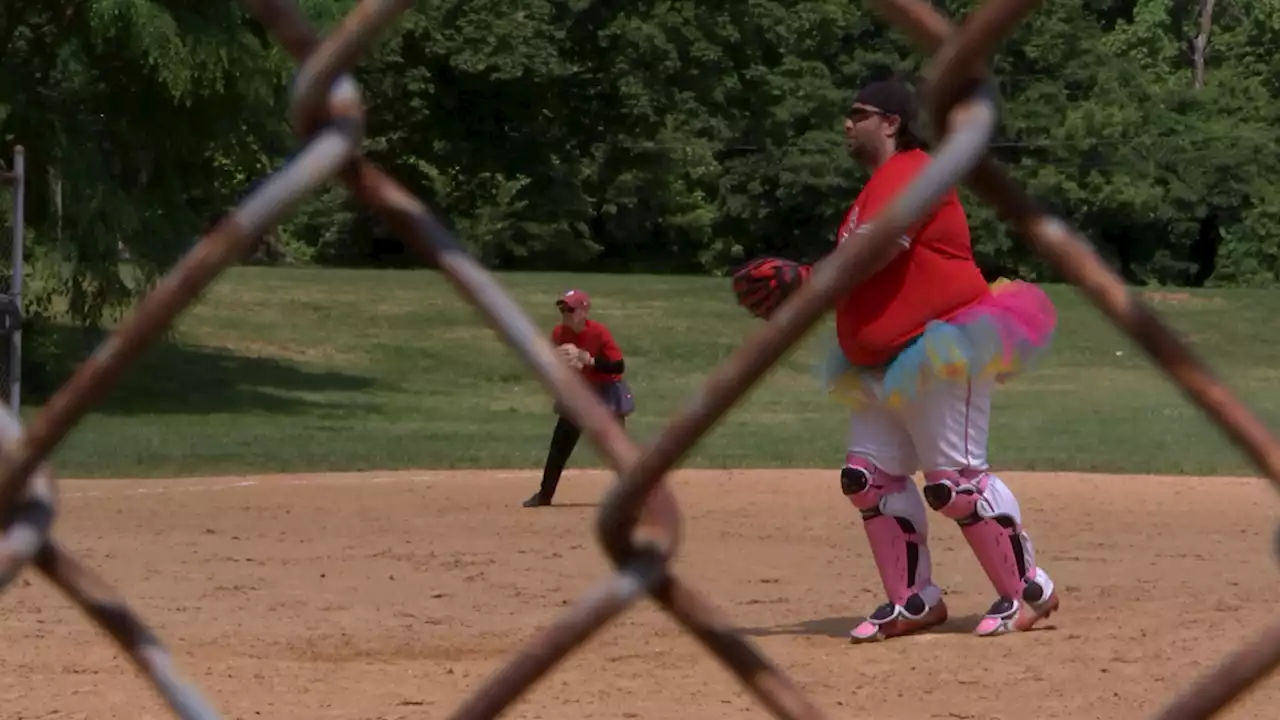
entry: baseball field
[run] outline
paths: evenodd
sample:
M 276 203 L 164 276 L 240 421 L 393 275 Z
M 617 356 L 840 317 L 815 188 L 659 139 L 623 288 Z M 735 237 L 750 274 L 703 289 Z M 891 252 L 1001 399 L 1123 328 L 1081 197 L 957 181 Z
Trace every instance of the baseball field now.
M 226 718 L 443 718 L 531 636 L 610 571 L 592 533 L 596 505 L 610 478 L 587 443 L 579 446 L 552 508 L 520 508 L 536 484 L 553 422 L 549 397 L 479 316 L 434 272 L 241 268 L 224 276 L 53 455 L 62 504 L 55 531 L 62 542 L 116 584 Z M 1272 619 L 1278 582 L 1273 543 L 1280 504 L 1235 449 L 1125 338 L 1069 287 L 1050 287 L 1061 316 L 1055 350 L 1042 368 L 999 391 L 994 408 L 992 459 L 1020 500 L 1039 558 L 1061 587 L 1063 607 L 1042 630 L 983 640 L 968 631 L 994 598 L 955 526 L 936 517 L 931 528 L 936 580 L 945 587 L 953 619 L 939 632 L 867 646 L 847 645 L 845 634 L 880 598 L 879 582 L 855 514 L 840 494 L 835 467 L 843 456 L 844 414 L 817 391 L 809 370 L 826 342 L 827 320 L 696 447 L 672 480 L 686 526 L 678 568 L 834 718 L 1122 718 L 1151 716 L 1176 692 Z M 639 442 L 649 440 L 754 326 L 721 279 L 506 274 L 498 276 L 536 322 L 550 331 L 556 295 L 571 286 L 591 292 L 594 316 L 608 324 L 625 353 L 638 408 L 627 428 Z M 507 713 L 518 718 L 734 718 L 766 715 L 706 651 L 650 603 L 642 603 L 572 656 Z M 4 598 L 3 702 L 14 718 L 161 718 L 170 716 L 115 647 L 35 574 L 27 573 Z M 1147 291 L 1147 299 L 1204 354 L 1218 373 L 1272 426 L 1280 419 L 1280 348 L 1273 340 L 1280 306 L 1273 291 Z M 1223 718 L 1274 718 L 1280 682 L 1264 683 Z M 67 374 L 91 349 L 95 339 L 66 330 L 54 374 Z

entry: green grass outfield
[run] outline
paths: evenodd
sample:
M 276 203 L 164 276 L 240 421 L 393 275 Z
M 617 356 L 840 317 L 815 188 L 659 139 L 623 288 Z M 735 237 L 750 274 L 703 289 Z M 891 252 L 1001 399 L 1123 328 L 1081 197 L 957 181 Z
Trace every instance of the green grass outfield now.
M 174 342 L 152 348 L 113 393 L 68 438 L 53 457 L 60 476 L 144 476 L 443 467 L 540 467 L 553 422 L 548 395 L 478 314 L 435 272 L 240 268 L 228 273 L 180 320 Z M 992 460 L 1001 468 L 1204 474 L 1253 474 L 1243 457 L 1140 353 L 1070 286 L 1048 288 L 1060 308 L 1060 330 L 1053 355 L 1035 372 L 1000 390 L 993 419 Z M 610 325 L 625 353 L 639 408 L 628 428 L 639 441 L 650 440 L 757 322 L 735 306 L 725 279 L 639 276 L 500 274 L 500 281 L 546 332 L 555 320 L 554 297 L 568 286 L 582 287 L 593 295 L 595 316 Z M 831 467 L 842 458 L 845 429 L 843 410 L 820 393 L 809 371 L 832 325 L 829 317 L 698 446 L 684 464 L 705 467 Z M 1178 291 L 1153 297 L 1156 307 L 1203 352 L 1228 384 L 1273 425 L 1280 417 L 1280 295 L 1273 291 Z M 89 351 L 68 339 L 65 373 Z M 600 464 L 585 442 L 570 467 Z

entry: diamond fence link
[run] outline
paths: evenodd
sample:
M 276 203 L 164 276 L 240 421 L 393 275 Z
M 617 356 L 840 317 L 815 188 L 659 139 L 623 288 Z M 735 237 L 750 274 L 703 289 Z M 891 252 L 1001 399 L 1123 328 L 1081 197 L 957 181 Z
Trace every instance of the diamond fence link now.
M 555 359 L 553 348 L 518 306 L 415 197 L 360 153 L 364 114 L 359 88 L 348 73 L 360 54 L 412 4 L 412 0 L 363 0 L 326 39 L 318 39 L 293 0 L 244 0 L 254 15 L 299 63 L 289 114 L 304 148 L 208 233 L 156 286 L 23 429 L 15 414 L 0 408 L 0 516 L 6 519 L 0 543 L 0 589 L 30 562 L 116 641 L 179 718 L 205 720 L 219 717 L 194 686 L 183 680 L 157 638 L 107 583 L 61 548 L 50 535 L 56 504 L 56 485 L 43 460 L 137 357 L 224 270 L 311 191 L 336 176 L 419 254 L 439 267 L 458 292 L 482 311 L 497 333 L 519 354 L 619 475 L 600 508 L 596 531 L 617 571 L 525 644 L 450 716 L 458 719 L 495 718 L 561 660 L 642 597 L 652 597 L 716 656 L 775 717 L 817 719 L 825 716 L 789 677 L 729 625 L 723 613 L 669 568 L 680 540 L 680 513 L 664 477 L 712 426 L 800 339 L 840 296 L 864 279 L 866 263 L 957 182 L 964 181 L 1134 340 L 1280 487 L 1280 448 L 1266 428 L 1124 284 L 1068 225 L 1040 210 L 985 151 L 997 122 L 996 94 L 985 68 L 988 55 L 1038 3 L 1028 0 L 988 0 L 958 28 L 923 0 L 871 0 L 874 6 L 932 56 L 922 94 L 935 126 L 946 130 L 930 165 L 879 219 L 862 244 L 844 243 L 815 266 L 811 279 L 710 376 L 702 390 L 647 449 L 634 444 L 581 378 Z M 1231 656 L 1162 711 L 1163 719 L 1209 718 L 1280 664 L 1280 623 Z

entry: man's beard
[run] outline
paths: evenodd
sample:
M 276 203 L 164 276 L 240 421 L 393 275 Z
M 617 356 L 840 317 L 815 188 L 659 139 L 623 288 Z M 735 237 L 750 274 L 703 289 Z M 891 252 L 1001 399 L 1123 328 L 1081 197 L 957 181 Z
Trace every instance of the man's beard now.
M 869 155 L 866 147 L 855 141 L 850 141 L 846 140 L 846 152 L 850 158 L 856 162 L 861 163 L 867 160 Z

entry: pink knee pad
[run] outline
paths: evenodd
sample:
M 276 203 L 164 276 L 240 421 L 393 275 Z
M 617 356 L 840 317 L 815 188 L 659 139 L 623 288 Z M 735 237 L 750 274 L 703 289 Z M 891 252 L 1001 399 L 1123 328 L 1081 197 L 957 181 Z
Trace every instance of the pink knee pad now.
M 948 470 L 926 471 L 924 495 L 931 508 L 956 521 L 959 525 L 963 535 L 999 594 L 1010 599 L 1020 599 L 1033 569 L 1027 566 L 1022 540 L 1022 528 L 1016 518 L 1005 515 L 989 517 L 981 515 L 980 506 L 987 488 L 987 472 L 967 469 L 962 471 Z
M 967 469 L 962 471 L 948 470 L 934 470 L 925 472 L 926 485 L 924 489 L 924 496 L 930 507 L 947 517 L 960 523 L 977 514 L 978 505 L 986 489 L 987 473 Z
M 860 512 L 876 565 L 889 600 L 912 615 L 920 615 L 929 608 L 919 594 L 922 589 L 931 585 L 931 566 L 923 524 L 923 508 L 917 495 L 912 494 L 909 477 L 892 475 L 864 458 L 850 455 L 841 473 L 841 491 Z M 912 519 L 912 502 L 919 506 L 918 518 Z

